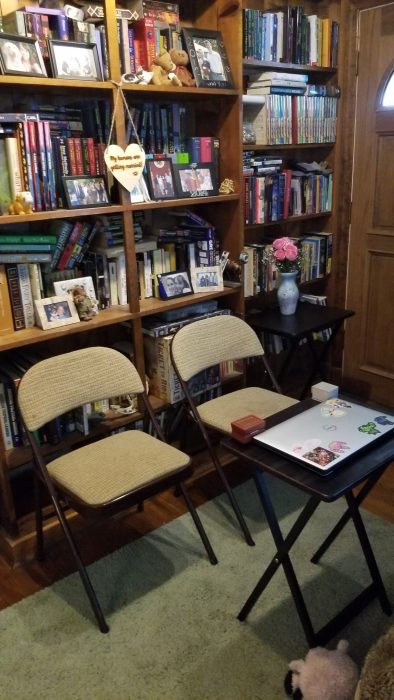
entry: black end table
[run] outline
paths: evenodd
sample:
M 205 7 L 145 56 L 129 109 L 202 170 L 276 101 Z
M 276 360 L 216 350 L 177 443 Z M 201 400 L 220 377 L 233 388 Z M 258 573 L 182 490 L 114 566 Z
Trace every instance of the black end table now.
M 359 509 L 360 504 L 394 459 L 394 436 L 389 436 L 355 456 L 329 476 L 322 477 L 288 459 L 265 448 L 260 444 L 254 442 L 244 445 L 228 437 L 220 441 L 223 446 L 254 470 L 254 479 L 277 550 L 275 555 L 237 616 L 243 622 L 281 565 L 282 566 L 309 646 L 324 645 L 366 606 L 377 597 L 384 613 L 391 616 L 392 610 Z M 316 564 L 331 545 L 348 521 L 352 520 L 373 582 L 318 632 L 314 630 L 290 557 L 291 549 L 321 502 L 333 502 L 343 496 L 346 500 L 348 508 L 310 560 Z M 274 476 L 309 494 L 309 499 L 287 535 L 282 533 L 265 478 L 265 473 Z M 317 403 L 310 398 L 267 418 L 267 428 L 291 417 Z M 362 482 L 362 487 L 356 496 L 352 490 Z
M 299 302 L 296 313 L 287 317 L 280 313 L 279 308 L 268 308 L 258 313 L 249 315 L 247 321 L 257 333 L 266 332 L 281 336 L 289 342 L 284 361 L 277 375 L 277 380 L 279 384 L 301 340 L 305 338 L 312 357 L 312 367 L 306 378 L 300 395 L 301 399 L 305 397 L 317 373 L 323 374 L 322 369 L 322 363 L 327 354 L 333 340 L 345 320 L 354 315 L 354 311 L 340 308 L 317 305 L 306 302 Z M 314 333 L 328 329 L 332 330 L 326 342 L 317 344 L 314 338 Z

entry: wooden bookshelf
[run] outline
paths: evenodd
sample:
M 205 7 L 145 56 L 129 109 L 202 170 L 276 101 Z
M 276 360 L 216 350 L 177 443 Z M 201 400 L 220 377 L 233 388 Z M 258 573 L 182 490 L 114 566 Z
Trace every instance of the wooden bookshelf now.
M 241 55 L 241 7 L 222 0 L 200 0 L 197 4 L 191 0 L 180 0 L 181 22 L 190 27 L 194 26 L 222 32 L 229 56 L 233 77 L 233 87 L 228 89 L 122 84 L 128 106 L 145 102 L 168 103 L 179 102 L 185 105 L 196 135 L 208 135 L 220 138 L 220 179 L 231 178 L 235 184 L 235 193 L 228 195 L 130 204 L 129 194 L 119 186 L 119 202 L 108 206 L 77 209 L 61 209 L 39 212 L 20 217 L 6 214 L 0 218 L 0 228 L 20 223 L 45 222 L 64 218 L 73 219 L 120 214 L 123 222 L 129 303 L 127 307 L 112 307 L 102 311 L 90 321 L 44 331 L 35 327 L 0 336 L 0 354 L 19 348 L 40 347 L 48 355 L 96 344 L 108 344 L 118 337 L 128 337 L 133 344 L 135 364 L 141 376 L 145 377 L 145 364 L 141 322 L 144 317 L 218 298 L 219 305 L 242 315 L 244 308 L 241 287 L 225 288 L 222 292 L 190 295 L 179 300 L 139 299 L 137 263 L 133 232 L 133 217 L 136 212 L 144 211 L 157 220 L 170 209 L 192 208 L 216 226 L 221 248 L 230 251 L 232 259 L 237 259 L 242 249 L 241 174 L 240 154 L 242 149 L 241 132 L 241 90 L 242 78 Z M 114 117 L 115 131 L 113 141 L 124 147 L 127 122 L 122 100 L 115 101 L 121 73 L 115 14 L 115 0 L 104 0 L 104 6 L 110 78 L 102 82 L 13 75 L 0 75 L 0 91 L 3 112 L 35 112 L 38 105 L 80 104 L 90 109 L 92 99 L 106 100 L 110 105 L 112 112 L 117 104 Z M 5 451 L 0 443 L 0 549 L 12 563 L 32 554 L 34 542 L 31 517 L 18 522 L 10 478 L 11 471 L 31 461 L 30 449 L 20 447 Z M 10 12 L 17 8 L 17 0 L 10 0 L 5 11 Z M 68 439 L 65 449 L 80 439 L 78 435 Z

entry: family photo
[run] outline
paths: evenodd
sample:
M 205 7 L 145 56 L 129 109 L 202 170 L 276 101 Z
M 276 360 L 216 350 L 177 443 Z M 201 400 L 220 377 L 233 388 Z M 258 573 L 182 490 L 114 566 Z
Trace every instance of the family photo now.
M 63 178 L 67 203 L 70 208 L 75 208 L 87 206 L 103 206 L 110 203 L 107 191 L 102 177 L 74 177 L 72 176 Z
M 183 166 L 175 166 L 177 175 L 179 179 L 180 189 L 179 196 L 191 196 L 198 193 L 212 193 L 215 188 L 212 177 L 211 169 L 207 167 L 190 168 Z
M 53 76 L 54 77 L 87 80 L 101 80 L 102 76 L 98 60 L 96 45 L 91 44 L 79 45 L 74 42 L 60 41 L 55 41 L 51 40 L 49 45 Z
M 161 160 L 150 160 L 146 162 L 151 188 L 151 193 L 154 199 L 166 199 L 175 198 L 176 196 L 170 159 L 165 159 Z
M 172 298 L 181 296 L 184 294 L 191 294 L 193 291 L 187 272 L 177 272 L 175 273 L 168 273 L 163 275 L 159 275 L 159 282 L 161 289 L 162 298 Z
M 38 75 L 47 76 L 38 42 L 36 40 L 23 37 L 19 37 L 4 35 L 0 35 L 0 55 L 3 72 L 8 73 L 18 73 L 30 75 Z
M 211 40 L 199 38 L 194 40 L 194 44 L 197 58 L 201 72 L 202 80 L 207 81 L 226 81 L 227 79 L 221 55 L 218 49 L 217 39 L 211 39 Z

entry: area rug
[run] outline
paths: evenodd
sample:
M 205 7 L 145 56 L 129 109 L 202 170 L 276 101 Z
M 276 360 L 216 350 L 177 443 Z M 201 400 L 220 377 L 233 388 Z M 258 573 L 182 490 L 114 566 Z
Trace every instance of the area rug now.
M 305 655 L 307 645 L 283 574 L 280 569 L 244 623 L 237 621 L 237 614 L 275 550 L 272 539 L 252 481 L 237 488 L 238 497 L 256 542 L 255 548 L 248 547 L 239 534 L 224 495 L 202 506 L 200 513 L 219 560 L 217 567 L 210 565 L 188 514 L 93 564 L 90 572 L 110 627 L 110 633 L 104 636 L 97 629 L 78 576 L 74 574 L 0 613 L 0 700 L 284 700 L 283 680 L 289 660 Z M 318 565 L 311 565 L 308 559 L 346 506 L 341 502 L 320 506 L 293 551 L 292 558 L 316 629 L 347 603 L 370 580 L 350 523 Z M 374 601 L 328 646 L 333 646 L 340 637 L 348 638 L 355 661 L 361 663 L 369 646 L 391 623 Z M 363 511 L 363 515 L 390 599 L 394 602 L 393 526 Z M 273 479 L 270 486 L 284 533 L 289 529 L 305 499 L 303 495 Z

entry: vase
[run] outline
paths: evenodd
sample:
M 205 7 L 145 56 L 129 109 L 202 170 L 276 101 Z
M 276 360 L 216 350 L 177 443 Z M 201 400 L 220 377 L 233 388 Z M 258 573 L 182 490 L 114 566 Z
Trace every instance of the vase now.
M 277 297 L 281 314 L 284 315 L 291 315 L 295 313 L 299 297 L 299 290 L 296 283 L 297 271 L 294 272 L 280 273 L 280 283 L 277 292 Z

